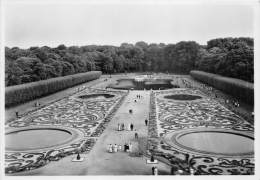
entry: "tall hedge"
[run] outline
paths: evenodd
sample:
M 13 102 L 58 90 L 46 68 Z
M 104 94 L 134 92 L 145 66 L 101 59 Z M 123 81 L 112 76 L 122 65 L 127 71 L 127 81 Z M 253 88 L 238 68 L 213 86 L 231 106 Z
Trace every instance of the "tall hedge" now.
M 44 80 L 25 84 L 6 87 L 5 92 L 5 105 L 6 107 L 14 105 L 28 101 L 46 95 L 74 86 L 85 82 L 97 79 L 102 75 L 101 71 L 91 71 L 89 72 L 76 74 L 62 77 L 47 79 L 49 80 Z
M 243 80 L 232 78 L 221 76 L 216 74 L 208 73 L 201 71 L 191 71 L 190 74 L 193 78 L 207 84 L 212 86 L 229 94 L 250 104 L 254 104 L 254 84 Z

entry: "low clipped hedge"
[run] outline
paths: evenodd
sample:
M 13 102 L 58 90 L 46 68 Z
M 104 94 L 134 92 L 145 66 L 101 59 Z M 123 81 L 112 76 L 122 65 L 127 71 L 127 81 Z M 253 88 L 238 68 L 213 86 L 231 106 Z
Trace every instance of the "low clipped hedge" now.
M 101 71 L 90 71 L 92 72 L 81 73 L 62 77 L 47 79 L 49 80 L 44 80 L 35 82 L 12 86 L 6 87 L 5 90 L 5 105 L 6 107 L 14 105 L 28 101 L 46 95 L 74 86 L 85 82 L 97 79 L 102 75 Z
M 207 84 L 212 86 L 229 94 L 246 102 L 250 104 L 254 104 L 254 84 L 243 80 L 233 78 L 225 77 L 216 74 L 208 73 L 201 71 L 191 71 L 190 74 L 193 78 Z

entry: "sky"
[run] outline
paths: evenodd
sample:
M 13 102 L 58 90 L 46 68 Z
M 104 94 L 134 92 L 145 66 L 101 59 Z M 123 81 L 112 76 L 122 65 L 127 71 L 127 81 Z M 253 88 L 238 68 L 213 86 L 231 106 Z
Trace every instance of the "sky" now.
M 254 10 L 252 4 L 208 4 L 204 3 L 190 4 L 176 4 L 166 3 L 162 4 L 120 3 L 67 3 L 61 3 L 61 0 L 57 3 L 44 3 L 44 1 L 38 0 L 39 3 L 29 2 L 31 3 L 7 3 L 4 8 L 4 21 L 4 30 L 5 46 L 27 48 L 33 46 L 46 46 L 55 47 L 62 43 L 67 46 L 76 45 L 88 45 L 92 44 L 101 45 L 119 45 L 124 42 L 133 43 L 140 41 L 144 41 L 150 43 L 176 43 L 180 41 L 195 41 L 201 44 L 206 44 L 208 40 L 221 37 L 253 37 L 254 33 Z

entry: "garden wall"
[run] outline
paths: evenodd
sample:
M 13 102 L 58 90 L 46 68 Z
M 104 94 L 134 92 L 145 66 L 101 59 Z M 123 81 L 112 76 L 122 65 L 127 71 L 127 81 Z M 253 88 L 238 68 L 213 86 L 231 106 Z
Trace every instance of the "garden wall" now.
M 91 71 L 89 72 L 76 74 L 62 77 L 47 79 L 49 80 L 44 80 L 35 82 L 12 86 L 6 87 L 5 90 L 5 105 L 6 107 L 14 105 L 28 101 L 43 96 L 54 93 L 61 90 L 89 81 L 97 79 L 101 76 L 102 72 L 100 71 Z
M 212 86 L 229 94 L 248 103 L 253 105 L 254 103 L 254 84 L 243 80 L 232 78 L 221 76 L 216 74 L 208 73 L 201 71 L 191 71 L 190 74 L 193 78 L 207 84 Z

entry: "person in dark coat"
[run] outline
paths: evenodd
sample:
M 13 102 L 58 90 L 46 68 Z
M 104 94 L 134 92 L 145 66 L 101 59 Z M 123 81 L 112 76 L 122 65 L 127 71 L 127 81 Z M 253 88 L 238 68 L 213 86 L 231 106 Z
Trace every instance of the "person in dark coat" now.
M 131 123 L 130 127 L 131 131 L 133 131 L 134 125 Z
M 19 116 L 18 112 L 15 112 L 16 116 L 17 119 Z
M 145 124 L 147 127 L 148 123 L 148 120 L 146 118 L 145 120 Z
M 138 139 L 138 133 L 135 133 L 135 139 Z
M 155 175 L 155 167 L 153 165 L 152 170 L 152 175 Z
M 175 166 L 172 166 L 171 169 L 171 175 L 175 175 L 178 170 L 179 169 Z

